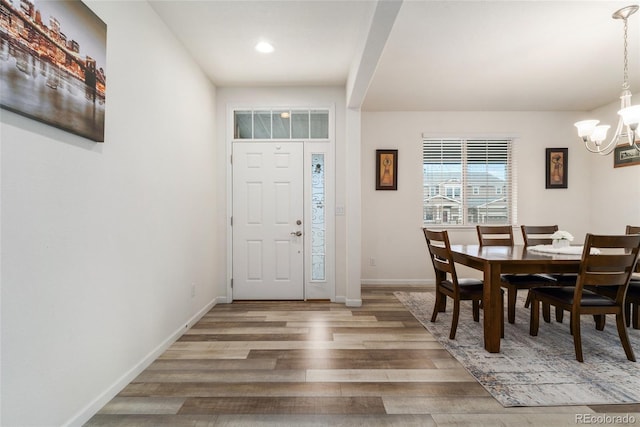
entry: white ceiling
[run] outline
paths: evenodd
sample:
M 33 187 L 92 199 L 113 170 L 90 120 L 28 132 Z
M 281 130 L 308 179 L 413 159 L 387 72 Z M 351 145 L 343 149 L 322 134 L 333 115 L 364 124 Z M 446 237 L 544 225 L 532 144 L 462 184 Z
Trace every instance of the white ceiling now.
M 516 111 L 521 110 L 589 110 L 616 101 L 620 93 L 623 76 L 623 22 L 610 18 L 613 11 L 638 1 L 457 1 L 403 0 L 390 33 L 384 28 L 375 28 L 381 21 L 373 18 L 378 2 L 374 0 L 320 0 L 256 1 L 202 0 L 198 1 L 148 0 L 153 8 L 218 87 L 249 86 L 345 85 L 355 65 L 367 62 L 377 64 L 362 104 L 364 111 L 466 110 Z M 629 19 L 629 74 L 632 90 L 640 92 L 640 15 L 639 11 Z M 379 58 L 361 58 L 368 44 L 382 43 L 388 37 Z M 261 38 L 271 41 L 276 51 L 269 55 L 259 54 L 252 48 Z

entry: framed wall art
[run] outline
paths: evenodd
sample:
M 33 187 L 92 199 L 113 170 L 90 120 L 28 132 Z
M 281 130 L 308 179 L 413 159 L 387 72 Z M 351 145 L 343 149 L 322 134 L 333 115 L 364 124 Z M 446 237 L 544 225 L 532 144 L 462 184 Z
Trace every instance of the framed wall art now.
M 397 190 L 398 153 L 398 149 L 380 149 L 376 151 L 376 190 Z
M 81 1 L 15 1 L 11 2 L 3 1 L 0 10 L 0 100 L 0 107 L 98 142 L 104 142 L 106 77 L 106 47 L 107 25 Z
M 640 165 L 640 151 L 634 147 L 627 144 L 623 144 L 615 147 L 613 155 L 614 161 L 614 168 L 636 165 Z
M 547 148 L 545 155 L 546 183 L 546 189 L 561 188 L 568 188 L 568 148 Z

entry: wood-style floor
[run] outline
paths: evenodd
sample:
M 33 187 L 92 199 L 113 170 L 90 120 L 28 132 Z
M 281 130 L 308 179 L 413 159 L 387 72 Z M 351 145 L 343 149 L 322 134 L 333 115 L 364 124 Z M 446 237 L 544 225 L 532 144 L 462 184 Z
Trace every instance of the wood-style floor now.
M 394 291 L 407 289 L 374 286 L 362 288 L 363 305 L 357 309 L 326 302 L 241 302 L 216 306 L 85 425 L 90 426 L 457 426 L 533 425 L 538 426 L 576 426 L 578 415 L 631 414 L 640 424 L 640 405 L 576 406 L 532 408 L 504 408 L 485 391 L 448 352 L 444 350 L 393 295 Z

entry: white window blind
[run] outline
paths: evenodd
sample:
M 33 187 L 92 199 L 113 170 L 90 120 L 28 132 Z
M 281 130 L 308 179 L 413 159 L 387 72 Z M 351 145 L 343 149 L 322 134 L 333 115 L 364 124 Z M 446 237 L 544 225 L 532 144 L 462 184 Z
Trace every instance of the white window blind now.
M 423 220 L 425 224 L 446 225 L 505 224 L 515 224 L 513 204 L 513 182 L 512 139 L 442 139 L 424 138 L 423 143 Z

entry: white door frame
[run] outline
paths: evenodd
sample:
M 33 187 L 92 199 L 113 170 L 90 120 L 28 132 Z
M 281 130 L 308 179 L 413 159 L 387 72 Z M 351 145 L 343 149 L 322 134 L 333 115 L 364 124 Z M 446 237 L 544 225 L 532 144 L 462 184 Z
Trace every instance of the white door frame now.
M 305 300 L 325 299 L 335 302 L 336 298 L 335 271 L 335 216 L 336 212 L 335 203 L 335 109 L 334 105 L 310 106 L 288 105 L 284 106 L 266 107 L 262 105 L 249 106 L 245 105 L 227 105 L 226 118 L 226 136 L 225 140 L 226 160 L 226 178 L 227 186 L 226 211 L 227 225 L 226 230 L 227 252 L 227 265 L 226 272 L 227 294 L 226 302 L 231 303 L 233 299 L 232 279 L 233 267 L 233 236 L 232 225 L 233 203 L 233 167 L 230 156 L 233 151 L 234 129 L 234 111 L 241 110 L 315 109 L 320 108 L 329 110 L 329 138 L 325 140 L 303 140 L 304 148 L 304 220 L 305 249 L 304 266 L 305 273 L 304 294 Z M 326 168 L 325 172 L 326 200 L 325 205 L 326 231 L 325 235 L 326 253 L 325 263 L 326 273 L 326 279 L 321 281 L 311 280 L 311 189 L 310 185 L 312 168 L 311 161 L 312 154 L 324 154 Z M 245 143 L 252 140 L 241 140 Z M 269 140 L 275 142 L 279 140 Z M 285 140 L 291 142 L 295 140 Z

